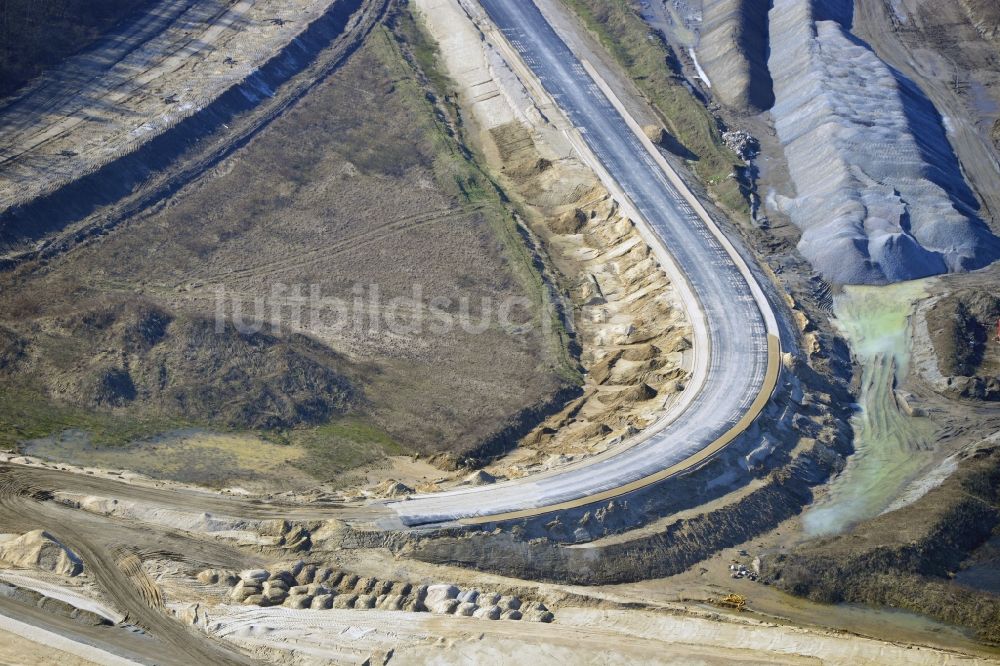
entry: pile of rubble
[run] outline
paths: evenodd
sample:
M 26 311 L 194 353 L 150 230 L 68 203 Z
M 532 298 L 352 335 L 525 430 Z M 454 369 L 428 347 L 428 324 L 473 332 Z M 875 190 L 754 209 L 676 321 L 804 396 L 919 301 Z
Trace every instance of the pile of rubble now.
M 724 143 L 740 157 L 743 161 L 748 162 L 756 157 L 760 151 L 760 146 L 758 140 L 747 132 L 740 130 L 725 131 L 722 136 Z
M 364 577 L 335 570 L 330 567 L 299 562 L 281 567 L 244 570 L 238 575 L 217 570 L 204 570 L 198 577 L 202 583 L 223 583 L 231 586 L 230 600 L 246 605 L 267 606 L 283 606 L 295 609 L 378 609 L 456 615 L 491 620 L 507 619 L 552 622 L 555 616 L 540 602 L 524 602 L 516 596 L 508 596 L 471 589 L 464 590 L 449 584 L 422 585 Z
M 741 579 L 745 578 L 755 582 L 759 579 L 759 575 L 757 572 L 750 569 L 746 566 L 738 563 L 735 563 L 730 565 L 729 569 L 731 573 L 731 578 L 736 579 Z

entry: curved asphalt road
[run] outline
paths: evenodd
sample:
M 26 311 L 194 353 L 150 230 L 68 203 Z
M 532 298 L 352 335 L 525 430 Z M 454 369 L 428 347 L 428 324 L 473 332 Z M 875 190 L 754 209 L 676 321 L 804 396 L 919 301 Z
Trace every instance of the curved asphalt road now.
M 721 243 L 676 189 L 565 43 L 559 38 L 531 0 L 479 0 L 483 7 L 567 116 L 608 171 L 663 242 L 702 306 L 707 322 L 710 350 L 708 373 L 702 389 L 684 412 L 656 435 L 616 455 L 571 466 L 551 474 L 516 481 L 419 496 L 387 504 L 408 527 L 519 511 L 587 498 L 659 473 L 708 447 L 738 423 L 748 411 L 763 387 L 768 364 L 767 327 L 749 284 Z

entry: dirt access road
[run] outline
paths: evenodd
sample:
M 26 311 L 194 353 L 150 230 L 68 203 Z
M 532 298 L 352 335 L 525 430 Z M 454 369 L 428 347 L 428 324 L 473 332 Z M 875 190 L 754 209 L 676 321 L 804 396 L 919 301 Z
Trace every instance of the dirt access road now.
M 16 477 L 16 472 L 8 468 L 0 471 L 0 521 L 7 530 L 24 531 L 44 528 L 77 553 L 84 561 L 88 572 L 113 604 L 126 615 L 126 621 L 149 631 L 171 649 L 161 657 L 172 663 L 248 664 L 252 662 L 234 649 L 212 641 L 168 616 L 164 611 L 162 597 L 157 588 L 133 563 L 144 552 L 166 551 L 181 554 L 178 558 L 192 563 L 225 564 L 237 568 L 250 564 L 247 554 L 209 540 L 192 540 L 179 531 L 162 529 L 147 524 L 138 529 L 132 525 L 110 521 L 49 501 L 47 492 L 33 488 Z M 134 642 L 124 632 L 121 636 L 122 646 L 130 649 Z

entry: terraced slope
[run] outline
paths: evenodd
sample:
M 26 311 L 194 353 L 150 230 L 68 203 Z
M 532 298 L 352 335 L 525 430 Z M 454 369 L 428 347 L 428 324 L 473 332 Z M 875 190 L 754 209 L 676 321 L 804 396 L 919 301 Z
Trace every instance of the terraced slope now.
M 31 84 L 0 108 L 4 121 L 0 127 L 0 250 L 20 249 L 38 239 L 53 211 L 24 209 L 68 185 L 132 153 L 186 119 L 203 113 L 223 95 L 244 83 L 243 97 L 264 99 L 273 95 L 266 77 L 259 76 L 267 65 L 282 57 L 281 66 L 288 75 L 298 70 L 309 52 L 298 39 L 328 21 L 346 23 L 361 3 L 354 0 L 291 0 L 226 2 L 222 0 L 202 0 L 164 4 L 143 14 Z M 87 192 L 73 192 L 72 207 L 86 210 Z M 128 184 L 134 187 L 149 175 L 139 174 L 140 178 Z M 115 197 L 110 188 L 104 198 Z

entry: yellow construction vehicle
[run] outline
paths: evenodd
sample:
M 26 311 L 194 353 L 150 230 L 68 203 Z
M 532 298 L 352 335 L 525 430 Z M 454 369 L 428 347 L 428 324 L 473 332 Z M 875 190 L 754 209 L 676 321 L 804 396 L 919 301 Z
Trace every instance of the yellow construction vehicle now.
M 735 594 L 730 594 L 721 599 L 710 598 L 708 601 L 713 604 L 720 607 L 742 611 L 746 606 L 747 600 L 743 595 Z

